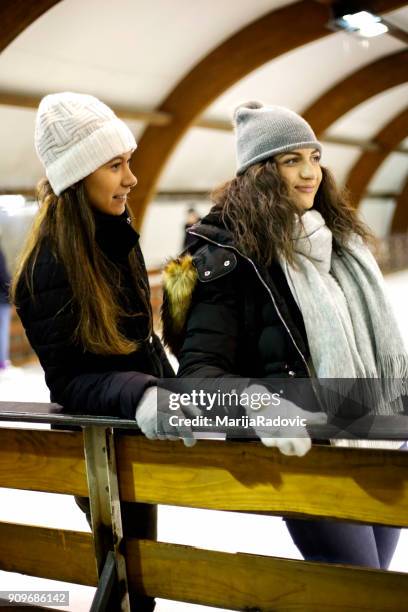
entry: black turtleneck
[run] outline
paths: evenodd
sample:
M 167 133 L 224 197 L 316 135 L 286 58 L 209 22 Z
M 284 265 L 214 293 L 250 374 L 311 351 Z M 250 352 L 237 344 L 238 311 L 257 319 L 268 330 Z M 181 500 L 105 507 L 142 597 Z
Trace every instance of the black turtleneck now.
M 127 259 L 130 252 L 138 243 L 139 239 L 139 235 L 135 229 L 131 226 L 131 219 L 126 209 L 121 215 L 109 215 L 95 210 L 93 211 L 95 222 L 95 238 L 98 245 L 107 257 L 114 262 L 120 262 Z
M 140 295 L 141 285 L 145 286 L 148 292 L 148 279 L 144 261 L 139 245 L 139 235 L 131 224 L 131 218 L 126 210 L 120 215 L 110 215 L 94 210 L 95 226 L 95 240 L 104 254 L 114 266 L 109 281 L 125 312 L 129 314 L 145 313 L 135 318 L 125 318 L 121 323 L 122 330 L 126 336 L 133 338 L 144 337 L 149 333 L 149 319 L 144 305 Z M 129 262 L 129 254 L 134 248 L 139 262 L 140 285 L 136 286 Z

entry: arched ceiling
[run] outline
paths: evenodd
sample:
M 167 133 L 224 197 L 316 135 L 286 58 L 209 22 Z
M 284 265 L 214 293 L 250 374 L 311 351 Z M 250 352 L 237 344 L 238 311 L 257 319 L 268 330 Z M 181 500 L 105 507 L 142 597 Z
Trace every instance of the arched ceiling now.
M 160 110 L 170 113 L 173 117 L 172 123 L 164 128 L 149 126 L 143 134 L 139 149 L 133 157 L 132 168 L 140 173 L 139 189 L 133 193 L 131 202 L 137 222 L 141 222 L 146 207 L 153 195 L 160 175 L 171 153 L 193 121 L 214 99 L 235 83 L 266 62 L 287 52 L 329 35 L 327 27 L 328 13 L 325 7 L 318 3 L 303 0 L 270 12 L 241 30 L 212 51 L 178 83 L 160 106 Z M 382 7 L 395 8 L 392 2 L 384 2 Z
M 373 142 L 379 147 L 376 150 L 366 151 L 361 155 L 351 170 L 346 182 L 349 189 L 353 196 L 353 201 L 357 205 L 363 197 L 372 178 L 389 154 L 397 148 L 408 134 L 408 108 L 406 108 L 395 117 L 373 138 Z
M 151 198 L 162 170 L 169 157 L 184 134 L 198 116 L 219 96 L 227 89 L 251 72 L 268 61 L 298 47 L 328 35 L 326 27 L 328 15 L 324 6 L 303 0 L 270 12 L 242 29 L 213 50 L 194 67 L 173 89 L 160 106 L 160 110 L 170 113 L 173 117 L 172 123 L 163 129 L 150 125 L 143 134 L 139 149 L 133 157 L 133 170 L 138 169 L 140 176 L 139 187 L 132 197 L 132 204 L 136 218 L 140 220 L 143 216 L 145 208 Z
M 368 99 L 386 90 L 406 82 L 408 71 L 408 51 L 404 50 L 397 53 L 389 55 L 365 66 L 356 72 L 352 72 L 349 76 L 336 84 L 316 100 L 314 104 L 302 112 L 305 119 L 311 123 L 317 135 L 321 136 L 338 118 Z
M 180 0 L 119 0 L 113 3 L 108 0 L 13 2 L 6 0 L 0 6 L 0 20 L 7 25 L 0 36 L 0 48 L 5 48 L 0 58 L 0 123 L 2 127 L 0 189 L 17 190 L 32 188 L 43 173 L 33 151 L 32 134 L 36 105 L 40 96 L 53 91 L 74 90 L 92 93 L 123 112 L 140 143 L 132 163 L 140 181 L 133 202 L 140 224 L 146 206 L 156 189 L 187 191 L 208 190 L 215 182 L 229 178 L 234 169 L 232 134 L 219 128 L 228 121 L 232 107 L 246 99 L 255 98 L 288 106 L 300 112 L 306 108 L 318 132 L 326 129 L 327 149 L 336 169 L 358 158 L 365 144 L 344 139 L 341 131 L 333 135 L 329 129 L 334 119 L 344 116 L 345 132 L 352 121 L 353 112 L 372 99 L 372 111 L 367 118 L 373 135 L 390 119 L 380 100 L 392 97 L 395 116 L 402 111 L 403 103 L 398 97 L 399 84 L 404 82 L 406 71 L 406 44 L 388 35 L 364 43 L 346 34 L 330 32 L 327 28 L 329 0 L 257 0 L 256 4 L 241 0 L 207 0 L 198 12 L 196 4 Z M 385 13 L 388 20 L 403 29 L 408 29 L 408 9 L 405 2 L 389 0 L 367 0 L 366 5 L 376 12 Z M 200 121 L 211 128 L 191 127 Z M 345 96 L 344 86 L 347 82 L 350 94 Z M 385 73 L 378 76 L 381 65 Z

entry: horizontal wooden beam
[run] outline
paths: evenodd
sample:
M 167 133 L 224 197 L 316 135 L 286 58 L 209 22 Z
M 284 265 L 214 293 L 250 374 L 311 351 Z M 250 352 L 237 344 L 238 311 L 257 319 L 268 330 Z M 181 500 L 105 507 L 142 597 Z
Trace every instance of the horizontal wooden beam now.
M 93 586 L 97 585 L 96 567 L 92 537 L 90 533 L 72 531 L 8 523 L 0 523 L 0 570 L 15 572 L 61 581 Z
M 171 114 L 159 111 L 128 108 L 108 103 L 118 116 L 125 120 L 137 120 L 147 124 L 162 127 L 169 125 L 173 119 Z M 26 108 L 37 109 L 42 96 L 35 96 L 11 92 L 0 91 L 0 106 L 8 106 Z M 321 139 L 325 142 L 349 146 L 357 147 L 365 151 L 376 151 L 381 149 L 381 145 L 378 143 L 349 138 L 336 137 L 327 135 L 323 135 Z M 193 126 L 199 128 L 231 132 L 233 128 L 231 120 L 226 120 L 201 117 L 194 122 Z M 408 150 L 400 148 L 400 152 L 408 154 Z M 7 190 L 0 190 L 0 194 L 7 193 Z
M 207 191 L 160 191 L 155 196 L 155 202 L 168 201 L 178 203 L 182 200 L 186 201 L 191 200 L 191 204 L 196 204 L 202 202 L 208 203 L 211 189 Z M 371 192 L 364 195 L 363 198 L 392 199 L 397 198 L 399 194 L 395 192 Z M 35 190 L 21 190 L 17 188 L 14 190 L 8 190 L 6 195 L 22 195 L 28 198 L 35 197 Z M 3 195 L 1 191 L 0 189 L 0 195 Z
M 320 140 L 326 143 L 344 146 L 348 146 L 358 148 L 364 151 L 376 151 L 380 148 L 378 144 L 374 142 L 336 136 L 331 136 L 324 133 L 320 138 Z
M 35 198 L 36 196 L 36 189 L 34 188 L 30 189 L 24 188 L 19 188 L 17 187 L 13 189 L 9 188 L 10 189 L 0 189 L 0 196 L 5 195 L 22 195 L 28 198 Z
M 192 200 L 192 204 L 198 203 L 196 202 L 199 201 L 209 202 L 209 195 L 210 191 L 182 190 L 178 190 L 176 191 L 160 191 L 156 193 L 155 197 L 155 201 L 172 200 Z
M 130 121 L 140 121 L 146 124 L 158 127 L 164 127 L 170 124 L 173 118 L 170 113 L 165 113 L 160 111 L 136 109 L 121 107 L 109 103 L 110 106 L 120 118 Z M 0 106 L 7 106 L 25 108 L 37 109 L 42 96 L 33 96 L 31 95 L 0 91 Z M 364 151 L 381 151 L 382 147 L 380 143 L 358 139 L 346 138 L 324 134 L 320 138 L 323 142 L 345 146 L 356 147 Z M 212 130 L 232 132 L 232 125 L 231 121 L 201 117 L 193 123 L 193 127 Z M 28 197 L 35 197 L 35 189 L 25 189 L 21 190 L 16 190 L 0 189 L 0 195 L 14 194 L 16 193 L 24 195 Z M 408 149 L 400 147 L 397 152 L 408 154 Z
M 233 554 L 145 540 L 128 540 L 126 544 L 129 585 L 137 592 L 152 596 L 233 610 L 261 610 L 265 612 L 285 612 L 297 610 L 304 612 L 328 611 L 391 612 L 403 609 L 408 596 L 408 574 L 317 563 L 240 553 Z M 238 533 L 236 545 L 240 546 Z
M 364 200 L 365 199 L 377 199 L 386 200 L 398 198 L 399 194 L 395 192 L 369 192 L 363 195 Z
M 17 429 L 0 428 L 0 487 L 12 488 L 84 496 L 88 495 L 82 436 L 82 432 Z
M 120 106 L 106 102 L 115 112 L 120 118 L 131 121 L 139 121 L 157 126 L 165 126 L 172 122 L 171 114 L 152 110 L 144 110 L 135 108 Z M 19 92 L 0 91 L 0 105 L 32 109 L 37 109 L 43 96 L 17 93 Z
M 155 126 L 162 127 L 170 124 L 172 120 L 172 114 L 161 111 L 149 110 L 120 106 L 105 100 L 105 101 L 119 117 L 125 120 L 129 120 L 140 121 L 147 124 Z M 0 106 L 5 106 L 37 110 L 43 96 L 24 93 L 0 90 Z M 195 125 L 198 127 L 221 130 L 226 130 L 230 131 L 232 128 L 231 123 L 227 121 L 221 121 L 203 118 L 197 121 Z
M 406 44 L 408 44 L 408 33 L 404 30 L 393 24 L 386 19 L 382 18 L 381 22 L 388 28 L 388 30 L 387 34 L 405 43 Z
M 259 442 L 232 442 L 200 441 L 195 447 L 187 449 L 177 442 L 154 443 L 141 437 L 121 436 L 117 448 L 117 460 L 121 494 L 123 500 L 223 510 L 266 512 L 278 515 L 302 515 L 408 526 L 408 453 L 397 451 L 339 448 L 316 446 L 303 458 L 286 457 L 274 449 L 267 449 Z
M 241 553 L 233 554 L 147 540 L 126 539 L 125 545 L 129 584 L 134 593 L 236 610 L 256 608 L 271 612 L 285 612 L 289 609 L 298 609 L 304 612 L 314 612 L 318 610 L 355 610 L 371 612 L 394 612 L 408 596 L 408 574 L 278 558 Z M 90 586 L 96 586 L 97 580 L 91 534 L 87 533 L 4 523 L 0 523 L 0 570 Z
M 214 119 L 210 118 L 202 117 L 194 121 L 193 126 L 201 128 L 214 130 L 219 131 L 223 131 L 232 132 L 233 128 L 231 120 Z
M 177 190 L 179 191 L 159 191 L 155 196 L 155 201 L 166 200 L 188 199 L 195 200 L 208 200 L 210 191 L 183 190 L 183 191 Z M 30 199 L 36 199 L 36 189 L 19 188 L 17 187 L 13 189 L 0 189 L 0 196 L 5 195 L 22 195 Z M 1 199 L 0 204 L 1 206 Z
M 134 121 L 139 121 L 144 123 L 161 127 L 169 125 L 172 120 L 172 116 L 168 113 L 151 110 L 133 109 L 129 107 L 118 106 L 107 103 L 114 111 L 117 116 L 125 120 Z
M 358 148 L 364 151 L 381 151 L 382 149 L 381 143 L 377 142 L 351 138 L 347 137 L 334 136 L 324 133 L 320 137 L 321 142 L 338 145 L 347 146 Z M 203 117 L 195 122 L 194 127 L 223 131 L 232 132 L 233 129 L 231 121 L 207 118 Z M 408 149 L 402 147 L 398 147 L 397 151 L 404 154 L 408 154 Z

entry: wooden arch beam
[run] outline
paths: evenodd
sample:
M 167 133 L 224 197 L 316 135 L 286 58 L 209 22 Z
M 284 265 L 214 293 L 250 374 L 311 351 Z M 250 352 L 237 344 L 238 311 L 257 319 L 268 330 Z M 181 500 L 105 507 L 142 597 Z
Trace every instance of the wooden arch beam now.
M 209 105 L 224 92 L 252 71 L 276 57 L 293 49 L 328 35 L 326 26 L 328 19 L 327 7 L 306 0 L 302 0 L 284 8 L 272 11 L 244 28 L 225 41 L 202 60 L 180 81 L 163 102 L 157 110 L 170 114 L 173 118 L 171 123 L 164 127 L 148 126 L 140 139 L 139 146 L 132 158 L 131 167 L 138 178 L 137 188 L 131 193 L 130 205 L 133 211 L 136 225 L 140 226 L 146 207 L 153 195 L 161 173 L 168 159 L 187 130 Z
M 17 36 L 39 17 L 61 0 L 2 0 L 0 4 L 0 21 L 1 25 L 0 32 L 0 51 L 4 50 Z
M 395 117 L 373 138 L 373 142 L 379 145 L 378 150 L 366 151 L 361 155 L 350 171 L 346 180 L 346 184 L 352 195 L 353 203 L 357 208 L 367 189 L 369 183 L 375 173 L 390 153 L 396 149 L 408 133 L 408 107 Z
M 311 123 L 317 135 L 322 135 L 335 121 L 360 104 L 372 97 L 389 89 L 404 83 L 407 79 L 408 69 L 408 50 L 403 50 L 380 59 L 358 70 L 331 88 L 301 114 Z
M 390 233 L 400 233 L 408 231 L 408 180 L 406 180 L 405 184 L 401 192 L 396 200 L 396 205 L 391 225 Z
M 230 87 L 260 66 L 285 53 L 333 33 L 326 26 L 329 19 L 329 7 L 309 0 L 302 0 L 271 12 L 245 27 L 225 41 L 211 52 L 202 60 L 176 85 L 157 110 L 171 115 L 174 120 L 166 127 L 149 126 L 143 134 L 131 163 L 132 169 L 138 177 L 139 182 L 136 190 L 131 193 L 130 205 L 134 213 L 136 226 L 140 226 L 148 203 L 153 196 L 161 173 L 171 154 L 187 130 L 209 105 Z M 395 0 L 367 0 L 367 9 L 377 13 L 387 12 L 404 6 L 407 2 Z

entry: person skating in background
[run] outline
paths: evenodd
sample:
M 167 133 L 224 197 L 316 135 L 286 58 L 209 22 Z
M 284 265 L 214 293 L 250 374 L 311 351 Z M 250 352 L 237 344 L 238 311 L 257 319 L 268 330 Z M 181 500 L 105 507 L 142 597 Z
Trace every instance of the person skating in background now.
M 186 219 L 184 225 L 184 236 L 183 241 L 182 250 L 188 248 L 194 239 L 187 231 L 191 227 L 200 221 L 200 217 L 193 205 L 187 209 Z

